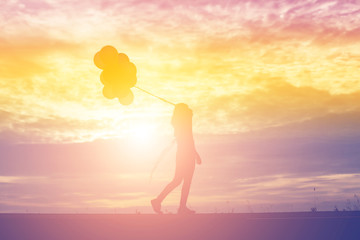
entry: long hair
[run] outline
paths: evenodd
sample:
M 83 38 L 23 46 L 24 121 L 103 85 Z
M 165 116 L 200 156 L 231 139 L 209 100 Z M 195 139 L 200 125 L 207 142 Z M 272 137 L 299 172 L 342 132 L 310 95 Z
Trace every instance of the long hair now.
M 183 103 L 178 103 L 180 104 L 176 104 L 174 110 L 171 122 L 174 128 L 174 133 L 176 138 L 180 134 L 185 134 L 190 131 L 191 134 L 192 132 L 192 118 L 193 114 L 191 109 L 187 105 Z

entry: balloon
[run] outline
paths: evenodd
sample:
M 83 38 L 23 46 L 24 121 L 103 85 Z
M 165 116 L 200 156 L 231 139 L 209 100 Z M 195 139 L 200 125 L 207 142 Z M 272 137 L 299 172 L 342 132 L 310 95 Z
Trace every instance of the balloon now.
M 135 86 L 137 82 L 137 77 L 135 76 L 131 77 L 133 78 L 129 78 L 128 83 L 128 85 L 130 88 Z
M 101 69 L 104 69 L 105 67 L 105 65 L 101 59 L 100 54 L 100 52 L 97 52 L 94 57 L 94 63 L 96 66 L 97 67 Z
M 135 64 L 134 64 L 131 62 L 129 62 L 128 71 L 129 69 L 130 74 L 132 74 L 136 75 L 137 71 Z
M 113 68 L 115 69 L 109 68 L 111 69 L 106 69 L 101 73 L 100 78 L 102 75 L 103 83 L 104 81 L 106 85 L 107 84 L 113 85 L 117 83 L 121 77 L 122 74 L 121 73 L 119 70 L 120 69 Z
M 118 56 L 119 61 L 120 63 L 129 62 L 130 61 L 128 56 L 127 55 L 123 53 L 119 53 Z
M 106 85 L 104 84 L 108 83 L 105 79 L 104 75 L 104 71 L 102 71 L 100 75 L 100 80 L 103 85 Z
M 107 45 L 109 46 L 104 46 L 100 51 L 100 55 L 101 59 L 105 65 L 105 67 L 111 67 L 117 63 L 118 55 L 118 53 L 115 47 Z
M 135 86 L 135 85 L 137 81 L 136 72 L 137 72 L 136 67 L 132 62 L 129 62 L 127 70 L 127 76 L 128 84 L 130 88 Z
M 124 105 L 128 105 L 132 103 L 134 98 L 131 88 L 135 86 L 137 81 L 137 77 L 136 75 L 137 71 L 136 66 L 132 63 L 127 55 L 123 53 L 118 53 L 116 49 L 112 46 L 107 45 L 103 47 L 100 51 L 95 54 L 94 58 L 94 62 L 97 67 L 103 70 L 100 75 L 100 81 L 104 86 L 103 90 L 103 94 L 106 98 L 111 99 L 117 97 L 120 103 Z
M 116 97 L 121 98 L 123 98 L 127 96 L 131 90 L 127 86 L 123 87 L 124 83 L 123 84 L 119 83 L 118 85 L 114 86 L 113 87 L 113 91 L 116 96 Z
M 111 87 L 107 86 L 104 86 L 103 91 L 104 98 L 105 97 L 109 99 L 114 99 L 116 96 Z
M 133 102 L 134 98 L 134 96 L 131 90 L 130 90 L 129 94 L 126 97 L 122 98 L 118 98 L 120 103 L 123 105 L 129 105 Z

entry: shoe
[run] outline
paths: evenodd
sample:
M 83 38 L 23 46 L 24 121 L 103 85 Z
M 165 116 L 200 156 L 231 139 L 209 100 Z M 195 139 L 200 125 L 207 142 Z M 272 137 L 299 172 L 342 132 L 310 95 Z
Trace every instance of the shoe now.
M 154 211 L 155 212 L 159 214 L 162 214 L 161 208 L 161 204 L 157 199 L 153 199 L 152 201 L 151 199 L 151 204 Z
M 190 209 L 186 207 L 182 207 L 178 209 L 178 214 L 195 214 L 195 211 Z

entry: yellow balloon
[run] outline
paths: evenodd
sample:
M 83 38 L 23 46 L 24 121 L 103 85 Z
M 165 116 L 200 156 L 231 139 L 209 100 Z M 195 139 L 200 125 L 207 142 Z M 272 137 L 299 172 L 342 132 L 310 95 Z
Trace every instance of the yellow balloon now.
M 129 88 L 134 87 L 137 81 L 136 72 L 137 72 L 136 67 L 129 59 L 127 55 L 123 53 L 118 53 L 116 49 L 112 46 L 108 45 L 103 47 L 100 51 L 95 54 L 94 58 L 94 62 L 97 67 L 103 70 L 100 75 L 100 80 L 103 85 L 104 83 L 103 94 L 108 99 L 118 98 L 120 103 L 124 105 L 128 105 L 132 103 L 134 99 L 134 95 Z
M 134 96 L 131 90 L 130 90 L 128 95 L 127 96 L 122 98 L 118 98 L 120 103 L 123 105 L 129 105 L 133 102 L 134 98 Z
M 100 80 L 103 85 L 106 85 L 104 84 L 108 83 L 105 78 L 104 75 L 104 71 L 102 71 L 100 75 Z
M 131 77 L 130 77 L 127 82 L 129 88 L 131 88 L 135 86 L 137 82 L 137 77 L 135 76 Z
M 134 63 L 130 62 L 128 67 L 129 69 L 130 74 L 132 74 L 136 75 L 137 71 L 136 67 Z
M 119 53 L 118 55 L 119 61 L 120 63 L 129 62 L 130 61 L 128 56 L 127 55 L 123 53 Z
M 137 82 L 136 71 L 136 66 L 131 62 L 129 62 L 129 65 L 127 67 L 127 75 L 126 77 L 127 83 L 130 88 L 135 86 L 136 82 Z
M 104 86 L 103 91 L 104 98 L 105 97 L 108 99 L 114 99 L 116 96 L 112 88 L 108 86 Z
M 100 76 L 103 80 L 100 81 L 107 83 L 105 84 L 115 85 L 117 84 L 121 77 L 121 72 L 117 69 L 111 68 L 107 68 L 102 72 Z
M 105 67 L 105 65 L 102 60 L 100 56 L 101 55 L 100 52 L 97 52 L 94 56 L 94 63 L 96 66 L 97 67 L 101 69 L 104 69 Z
M 116 97 L 120 98 L 124 98 L 125 97 L 129 94 L 130 90 L 130 88 L 129 88 L 125 85 L 123 84 L 125 83 L 120 82 L 119 84 L 115 85 L 113 85 L 113 92 L 115 93 Z
M 117 65 L 118 63 L 118 53 L 115 47 L 107 45 L 108 46 L 104 46 L 100 51 L 100 55 L 101 59 L 105 65 L 106 69 L 108 67 L 112 67 L 113 65 Z

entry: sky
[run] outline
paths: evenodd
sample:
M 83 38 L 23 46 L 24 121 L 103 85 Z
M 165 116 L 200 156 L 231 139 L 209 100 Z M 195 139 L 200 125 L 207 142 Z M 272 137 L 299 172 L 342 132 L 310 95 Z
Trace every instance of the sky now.
M 357 196 L 360 192 L 360 1 L 355 0 L 339 1 L 322 0 L 284 1 L 186 1 L 135 1 L 3 0 L 0 6 L 0 212 L 103 212 L 120 213 L 151 212 L 149 203 L 171 179 L 174 173 L 175 145 L 166 155 L 150 180 L 150 173 L 162 150 L 172 142 L 173 130 L 170 123 L 173 107 L 134 88 L 135 101 L 129 106 L 120 105 L 118 101 L 104 98 L 99 77 L 101 71 L 93 63 L 94 54 L 107 44 L 128 55 L 137 68 L 138 86 L 175 103 L 187 103 L 194 112 L 193 127 L 197 148 L 204 162 L 196 168 L 188 205 L 200 212 L 241 212 L 308 211 L 315 206 L 318 210 L 349 209 L 360 208 Z M 165 211 L 176 212 L 180 193 L 179 188 L 164 201 Z

